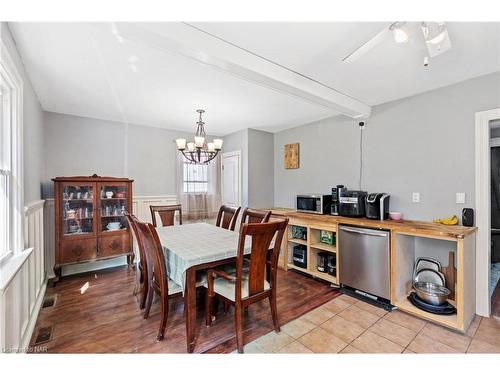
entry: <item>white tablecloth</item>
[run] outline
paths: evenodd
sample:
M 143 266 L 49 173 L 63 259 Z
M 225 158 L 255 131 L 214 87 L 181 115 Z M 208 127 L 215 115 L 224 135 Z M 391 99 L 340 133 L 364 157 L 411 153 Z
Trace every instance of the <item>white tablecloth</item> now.
M 239 233 L 217 227 L 217 226 L 205 223 L 187 224 L 156 228 L 165 254 L 167 266 L 167 273 L 172 280 L 185 289 L 185 282 L 186 270 L 191 266 L 223 259 L 231 258 L 236 256 L 237 252 Z M 245 245 L 245 253 L 249 253 L 251 248 L 251 240 L 248 238 Z

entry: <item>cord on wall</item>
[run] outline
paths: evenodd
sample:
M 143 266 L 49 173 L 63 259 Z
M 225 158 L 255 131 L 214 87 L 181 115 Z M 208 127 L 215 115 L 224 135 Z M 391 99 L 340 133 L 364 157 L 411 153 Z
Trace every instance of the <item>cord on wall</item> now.
M 360 132 L 360 148 L 359 146 L 360 152 L 360 157 L 359 176 L 359 189 L 357 190 L 363 190 L 361 189 L 362 183 L 363 163 L 363 131 L 365 126 L 365 122 L 361 121 L 363 122 L 359 122 Z

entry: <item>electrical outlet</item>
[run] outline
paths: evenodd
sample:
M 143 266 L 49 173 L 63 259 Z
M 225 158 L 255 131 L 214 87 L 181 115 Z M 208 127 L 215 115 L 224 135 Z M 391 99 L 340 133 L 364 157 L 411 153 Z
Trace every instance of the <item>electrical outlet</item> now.
M 419 203 L 420 201 L 420 193 L 416 192 L 413 192 L 412 195 L 412 202 L 415 203 Z
M 465 193 L 456 193 L 456 203 L 459 204 L 465 204 L 465 202 L 466 198 Z

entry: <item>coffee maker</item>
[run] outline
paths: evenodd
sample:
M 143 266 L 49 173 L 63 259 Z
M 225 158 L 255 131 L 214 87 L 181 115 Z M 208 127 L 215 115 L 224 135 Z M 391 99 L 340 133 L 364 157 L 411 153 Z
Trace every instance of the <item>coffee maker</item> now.
M 341 189 L 344 189 L 344 185 L 336 185 L 338 186 L 332 188 L 332 198 L 331 211 L 331 215 L 339 216 L 339 198 L 341 191 Z
M 345 189 L 341 189 L 339 199 L 339 213 L 341 216 L 352 217 L 365 217 L 365 199 L 368 193 L 364 191 L 349 190 Z
M 390 195 L 385 193 L 371 193 L 366 196 L 366 217 L 370 219 L 385 220 L 389 217 L 389 203 Z

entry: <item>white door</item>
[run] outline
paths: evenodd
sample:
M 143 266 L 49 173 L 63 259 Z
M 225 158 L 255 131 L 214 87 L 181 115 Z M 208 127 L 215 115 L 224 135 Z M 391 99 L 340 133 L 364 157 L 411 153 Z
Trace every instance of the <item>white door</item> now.
M 222 199 L 222 204 L 230 206 L 241 206 L 241 151 L 234 151 L 236 152 L 223 153 L 221 166 L 222 170 L 221 175 Z

